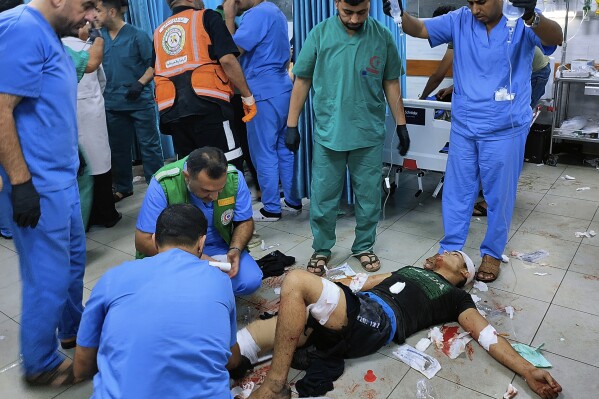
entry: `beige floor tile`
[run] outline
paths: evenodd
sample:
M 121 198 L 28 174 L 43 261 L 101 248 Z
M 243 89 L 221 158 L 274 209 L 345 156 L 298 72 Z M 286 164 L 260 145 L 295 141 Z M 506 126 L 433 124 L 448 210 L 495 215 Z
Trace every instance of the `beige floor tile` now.
M 0 281 L 0 311 L 9 316 L 9 317 L 13 317 L 21 313 L 21 283 L 18 281 L 8 282 Z
M 599 316 L 562 307 L 555 305 L 551 305 L 532 343 L 535 347 L 544 343 L 544 350 L 552 353 L 582 362 L 599 368 L 599 358 L 596 351 L 597 345 L 597 331 L 599 331 Z
M 135 235 L 135 229 L 136 219 L 128 216 L 123 216 L 121 221 L 111 228 L 97 227 L 92 227 L 87 234 L 87 237 L 97 242 L 104 244 L 111 242 L 123 237 Z
M 439 223 L 440 216 L 432 213 L 421 212 L 417 209 L 415 209 L 403 216 L 388 228 L 389 229 L 427 238 L 437 240 L 441 239 L 444 234 L 442 223 Z
M 599 258 L 599 247 L 593 246 L 582 243 L 578 249 L 569 269 L 571 271 L 572 271 L 589 275 L 599 277 L 599 262 L 597 261 Z
M 0 322 L 0 370 L 19 360 L 20 348 L 19 344 L 20 340 L 19 335 L 20 325 L 11 319 L 6 318 Z
M 577 310 L 593 314 L 599 316 L 599 308 L 596 303 L 599 303 L 599 277 L 593 275 L 581 274 L 569 270 L 566 274 L 552 303 L 558 305 Z
M 562 269 L 546 266 L 539 266 L 533 265 L 533 268 L 528 264 L 517 259 L 512 258 L 508 264 L 502 264 L 500 274 L 496 281 L 488 284 L 489 288 L 496 288 L 508 292 L 547 302 L 550 302 L 557 291 L 566 271 Z M 533 273 L 548 273 L 545 275 L 536 275 Z
M 515 205 L 516 208 L 532 210 L 534 209 L 544 196 L 544 194 L 532 192 L 524 190 L 518 190 Z
M 586 231 L 591 222 L 589 221 L 568 217 L 533 211 L 532 213 L 519 229 L 522 232 L 537 234 L 545 237 L 559 239 L 580 243 L 581 239 L 575 237 L 575 233 L 579 231 Z
M 593 217 L 599 206 L 599 202 L 578 199 L 547 194 L 536 207 L 534 211 L 552 214 L 587 220 L 592 220 Z
M 126 261 L 133 260 L 134 256 L 106 246 L 102 246 L 87 252 L 87 264 L 84 279 L 84 283 L 86 284 L 100 277 L 109 269 Z
M 422 237 L 411 234 L 403 233 L 388 229 L 379 235 L 375 247 L 375 251 L 380 258 L 388 259 L 403 264 L 410 265 L 417 261 L 421 256 L 421 254 L 427 251 L 437 243 L 437 240 Z
M 463 386 L 453 381 L 436 376 L 429 380 L 417 371 L 410 369 L 388 398 L 389 399 L 412 399 L 416 398 L 418 381 L 423 379 L 429 382 L 438 398 L 449 399 L 485 399 L 490 397 Z

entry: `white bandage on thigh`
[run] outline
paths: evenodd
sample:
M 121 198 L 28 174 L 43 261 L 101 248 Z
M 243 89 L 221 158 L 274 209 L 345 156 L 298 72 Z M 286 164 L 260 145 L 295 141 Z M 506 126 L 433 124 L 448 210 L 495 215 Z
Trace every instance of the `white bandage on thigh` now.
M 252 364 L 256 364 L 258 361 L 258 353 L 260 349 L 251 335 L 247 328 L 243 328 L 237 332 L 237 342 L 239 345 L 241 354 L 249 359 Z
M 489 324 L 480 332 L 478 340 L 479 344 L 487 351 L 489 351 L 490 346 L 498 343 L 497 337 L 497 333 L 494 327 Z
M 321 278 L 323 289 L 321 294 L 317 302 L 308 306 L 307 309 L 318 322 L 322 325 L 326 323 L 338 304 L 341 290 L 337 285 L 328 280 Z

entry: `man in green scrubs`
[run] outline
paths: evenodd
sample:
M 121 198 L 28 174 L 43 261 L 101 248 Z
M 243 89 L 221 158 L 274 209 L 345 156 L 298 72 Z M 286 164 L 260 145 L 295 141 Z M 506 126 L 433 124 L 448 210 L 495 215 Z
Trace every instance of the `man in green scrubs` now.
M 404 156 L 410 146 L 398 77 L 403 73 L 396 45 L 389 30 L 369 15 L 370 0 L 334 0 L 338 14 L 315 26 L 304 43 L 293 70 L 296 77 L 290 103 L 286 144 L 293 151 L 299 146 L 298 119 L 310 88 L 314 88 L 314 129 L 310 213 L 314 252 L 308 265 L 308 271 L 319 275 L 323 274 L 336 239 L 335 232 L 336 219 L 347 165 L 355 197 L 356 235 L 351 251 L 366 271 L 372 272 L 380 269 L 380 262 L 373 251 L 381 205 L 381 178 L 382 152 L 385 136 L 386 98 L 397 123 L 397 132 L 400 139 L 400 154 Z

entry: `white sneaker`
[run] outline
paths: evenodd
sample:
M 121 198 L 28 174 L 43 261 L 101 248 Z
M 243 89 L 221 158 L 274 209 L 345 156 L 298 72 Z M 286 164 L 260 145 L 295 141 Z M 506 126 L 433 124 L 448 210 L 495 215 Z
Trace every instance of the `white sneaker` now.
M 275 222 L 279 220 L 280 220 L 281 216 L 275 217 L 277 216 L 267 216 L 265 215 L 261 212 L 263 208 L 252 211 L 254 212 L 253 213 L 253 218 L 255 222 Z
M 280 202 L 281 202 L 281 210 L 284 212 L 290 213 L 292 215 L 299 215 L 302 211 L 301 205 L 299 209 L 297 208 L 291 207 L 293 206 L 288 205 L 284 198 L 282 198 Z

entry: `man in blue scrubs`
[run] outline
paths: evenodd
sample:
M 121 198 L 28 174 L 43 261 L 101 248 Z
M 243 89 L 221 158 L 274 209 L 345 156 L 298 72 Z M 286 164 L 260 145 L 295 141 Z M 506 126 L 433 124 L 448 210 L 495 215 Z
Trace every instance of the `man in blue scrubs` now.
M 27 5 L 20 6 L 0 14 L 0 173 L 6 186 L 0 194 L 14 221 L 12 228 L 19 257 L 22 283 L 21 348 L 26 382 L 35 385 L 60 385 L 72 382 L 72 363 L 57 351 L 57 337 L 65 341 L 74 339 L 77 334 L 82 311 L 82 297 L 85 260 L 85 240 L 76 181 L 78 167 L 76 102 L 77 82 L 74 65 L 59 39 L 93 19 L 95 0 L 74 0 L 59 4 L 46 0 L 33 0 Z
M 477 276 L 481 281 L 494 281 L 499 273 L 500 262 L 508 237 L 519 176 L 522 168 L 524 148 L 532 116 L 530 105 L 531 93 L 530 77 L 535 45 L 549 55 L 563 39 L 562 31 L 559 25 L 534 10 L 536 0 L 514 0 L 513 5 L 526 9 L 522 19 L 518 19 L 509 44 L 507 20 L 502 14 L 502 0 L 469 0 L 469 6 L 423 22 L 403 12 L 403 30 L 411 36 L 428 39 L 432 46 L 454 42 L 452 117 L 450 144 L 443 197 L 443 220 L 445 233 L 438 252 L 461 250 L 466 242 L 473 206 L 477 196 L 480 180 L 488 206 L 488 229 L 480 248 L 482 260 Z M 425 268 L 433 265 L 435 256 L 426 260 Z M 385 1 L 388 10 L 389 2 Z
M 201 211 L 191 204 L 177 204 L 163 210 L 156 223 L 154 243 L 159 253 L 155 256 L 125 263 L 108 271 L 96 284 L 86 305 L 77 341 L 74 372 L 77 379 L 94 377 L 94 398 L 231 398 L 228 373 L 226 367 L 233 352 L 239 353 L 236 344 L 236 309 L 230 278 L 201 258 L 206 237 L 207 221 Z
M 274 222 L 280 219 L 282 209 L 294 214 L 299 214 L 302 210 L 301 199 L 292 193 L 292 187 L 294 167 L 294 155 L 285 145 L 286 124 L 292 87 L 287 70 L 290 58 L 290 51 L 287 20 L 279 8 L 272 3 L 262 0 L 241 0 L 237 1 L 226 1 L 223 6 L 227 25 L 241 54 L 240 62 L 261 112 L 251 121 L 247 123 L 249 149 L 253 164 L 256 166 L 262 201 L 264 207 L 254 212 L 254 221 Z M 235 18 L 240 12 L 245 12 L 237 30 L 235 24 Z M 279 191 L 280 180 L 285 197 L 281 202 Z
M 115 187 L 114 200 L 117 202 L 133 194 L 132 156 L 131 154 L 135 136 L 138 142 L 146 181 L 149 185 L 152 176 L 164 163 L 157 124 L 155 104 L 150 83 L 153 79 L 152 56 L 152 44 L 149 36 L 138 28 L 124 22 L 121 0 L 104 0 L 98 2 L 98 13 L 97 20 L 102 27 L 102 36 L 105 42 L 103 66 L 107 80 L 104 94 L 107 124 L 112 157 L 112 167 L 115 178 Z
M 154 256 L 157 252 L 151 237 L 155 232 L 157 217 L 166 207 L 175 203 L 188 202 L 198 207 L 203 213 L 208 221 L 208 227 L 203 259 L 216 260 L 210 257 L 218 255 L 232 264 L 228 274 L 231 279 L 234 295 L 249 295 L 261 287 L 262 273 L 256 262 L 245 249 L 252 236 L 254 226 L 250 193 L 242 173 L 233 167 L 228 168 L 224 153 L 220 149 L 213 147 L 203 147 L 193 151 L 187 158 L 164 167 L 152 178 L 138 216 L 135 237 L 136 250 L 144 256 Z

